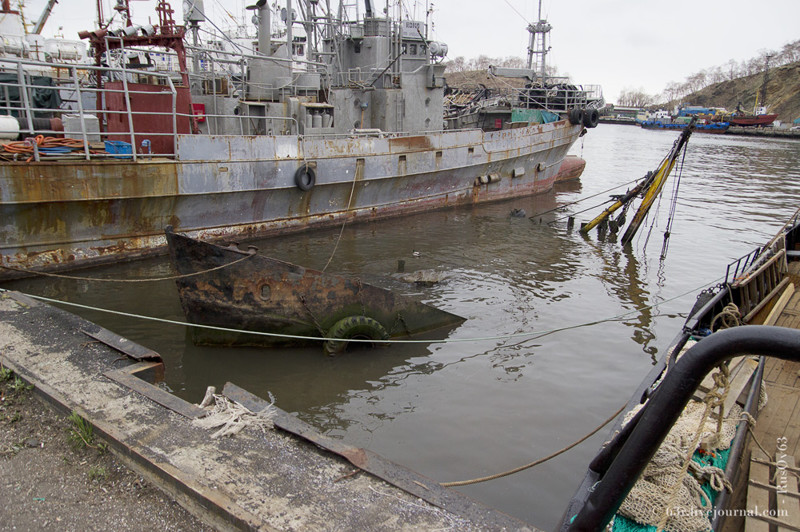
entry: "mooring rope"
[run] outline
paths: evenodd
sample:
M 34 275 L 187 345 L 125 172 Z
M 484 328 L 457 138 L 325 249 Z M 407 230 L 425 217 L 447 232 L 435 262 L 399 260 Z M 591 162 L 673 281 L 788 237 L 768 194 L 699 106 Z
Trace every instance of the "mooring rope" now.
M 560 455 L 585 441 L 592 436 L 617 417 L 625 408 L 627 404 L 619 408 L 617 411 L 589 433 L 578 440 L 559 450 L 545 457 L 507 471 L 479 478 L 469 480 L 439 483 L 444 487 L 455 487 L 469 485 L 497 479 L 517 473 L 548 461 Z
M 234 265 L 256 255 L 256 253 L 250 253 L 245 256 L 228 263 L 212 268 L 192 273 L 152 278 L 126 279 L 101 278 L 89 277 L 75 276 L 32 270 L 16 268 L 4 265 L 0 265 L 4 269 L 23 273 L 49 277 L 73 280 L 96 282 L 136 283 L 173 280 L 191 277 L 201 275 L 223 269 Z
M 325 272 L 327 268 L 330 264 L 336 253 L 344 231 L 347 221 L 347 215 L 350 211 L 352 202 L 353 195 L 357 180 L 357 172 L 355 172 L 354 175 L 350 193 L 347 206 L 345 212 L 343 216 L 343 220 L 341 228 L 335 244 L 330 256 L 321 271 Z
M 615 186 L 586 197 L 570 202 L 566 203 L 555 208 L 532 215 L 531 218 L 533 218 L 556 211 L 601 195 L 636 182 L 642 178 L 638 178 Z M 607 200 L 600 204 L 574 214 L 578 214 L 587 211 L 614 200 Z

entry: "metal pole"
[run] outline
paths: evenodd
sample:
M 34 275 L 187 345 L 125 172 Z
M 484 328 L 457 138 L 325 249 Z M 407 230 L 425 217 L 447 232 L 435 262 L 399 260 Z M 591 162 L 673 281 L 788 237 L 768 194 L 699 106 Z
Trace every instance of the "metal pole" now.
M 172 96 L 172 122 L 173 144 L 173 155 L 177 156 L 177 92 L 175 87 L 170 77 L 166 76 L 170 89 Z
M 30 107 L 29 97 L 27 85 L 25 78 L 25 73 L 22 67 L 22 63 L 21 62 L 17 64 L 18 70 L 18 76 L 20 89 L 28 125 L 29 133 L 31 136 L 35 134 L 33 123 L 32 111 Z
M 128 122 L 129 131 L 131 142 L 131 149 L 133 161 L 136 162 L 137 156 L 136 144 L 132 110 L 131 109 L 131 102 L 127 78 L 127 72 L 125 66 L 124 42 L 122 38 L 119 38 L 120 44 L 121 64 L 123 88 L 124 90 L 123 95 L 125 100 Z
M 77 68 L 73 65 L 71 68 L 73 80 L 76 92 L 76 97 L 80 120 L 82 138 L 84 146 L 85 159 L 90 161 L 90 154 L 88 138 L 84 118 L 84 111 L 83 107 L 79 81 L 77 75 Z

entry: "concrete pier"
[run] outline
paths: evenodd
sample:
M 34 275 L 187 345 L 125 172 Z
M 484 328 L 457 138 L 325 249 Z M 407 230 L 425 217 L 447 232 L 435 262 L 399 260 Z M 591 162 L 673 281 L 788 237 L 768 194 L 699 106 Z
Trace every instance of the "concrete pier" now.
M 14 292 L 0 291 L 0 362 L 35 387 L 36 391 L 66 415 L 74 410 L 92 424 L 96 432 L 123 462 L 166 492 L 198 518 L 219 530 L 535 530 L 532 526 L 476 502 L 373 453 L 325 437 L 303 422 L 273 406 L 275 428 L 266 430 L 250 426 L 231 437 L 211 438 L 213 431 L 198 426 L 193 419 L 206 415 L 204 410 L 170 394 L 148 381 L 157 380 L 164 368 L 157 354 L 72 314 Z M 223 393 L 255 412 L 268 406 L 264 401 L 229 383 Z

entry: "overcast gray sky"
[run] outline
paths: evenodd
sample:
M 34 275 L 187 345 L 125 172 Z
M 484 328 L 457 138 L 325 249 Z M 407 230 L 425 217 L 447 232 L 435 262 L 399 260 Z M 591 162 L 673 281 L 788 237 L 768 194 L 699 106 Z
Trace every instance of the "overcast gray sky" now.
M 577 84 L 602 84 L 607 101 L 614 102 L 622 89 L 641 89 L 650 94 L 659 94 L 670 81 L 680 82 L 699 70 L 724 64 L 732 59 L 739 61 L 750 59 L 764 50 L 778 50 L 789 42 L 800 39 L 800 0 L 668 0 L 543 0 L 543 15 L 551 24 L 551 62 L 563 74 L 569 74 Z M 434 38 L 449 44 L 449 57 L 473 58 L 482 54 L 492 57 L 525 56 L 528 40 L 527 23 L 537 20 L 538 0 L 429 0 L 433 5 Z M 45 29 L 45 34 L 56 32 L 61 25 L 66 38 L 73 38 L 78 30 L 94 27 L 96 0 L 59 0 Z M 238 16 L 246 0 L 204 0 L 206 10 L 221 25 L 226 19 L 224 8 Z M 131 4 L 136 22 L 146 22 L 156 1 L 133 0 Z M 47 0 L 26 0 L 26 10 L 30 18 L 36 18 Z M 404 0 L 408 11 L 424 17 L 426 0 Z M 181 22 L 182 0 L 171 0 L 177 20 Z M 108 15 L 115 0 L 104 0 Z M 376 5 L 383 5 L 386 0 L 373 0 Z

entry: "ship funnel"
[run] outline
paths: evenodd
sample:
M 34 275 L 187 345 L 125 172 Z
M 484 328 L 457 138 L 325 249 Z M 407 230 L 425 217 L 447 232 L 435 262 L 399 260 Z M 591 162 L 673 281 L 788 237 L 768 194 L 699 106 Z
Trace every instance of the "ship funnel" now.
M 260 54 L 269 56 L 271 53 L 271 12 L 267 0 L 258 0 L 255 5 L 247 6 L 247 9 L 257 11 L 258 19 L 258 50 Z

